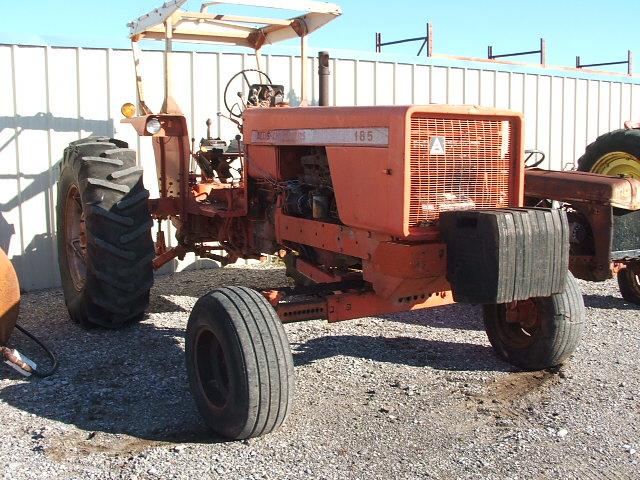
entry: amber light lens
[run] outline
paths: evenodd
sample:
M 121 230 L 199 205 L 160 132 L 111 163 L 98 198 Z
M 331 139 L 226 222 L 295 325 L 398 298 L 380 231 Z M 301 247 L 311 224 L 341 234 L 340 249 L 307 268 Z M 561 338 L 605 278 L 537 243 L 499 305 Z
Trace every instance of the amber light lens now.
M 126 103 L 122 105 L 121 110 L 122 115 L 127 118 L 131 118 L 135 115 L 136 111 L 136 107 L 131 103 Z

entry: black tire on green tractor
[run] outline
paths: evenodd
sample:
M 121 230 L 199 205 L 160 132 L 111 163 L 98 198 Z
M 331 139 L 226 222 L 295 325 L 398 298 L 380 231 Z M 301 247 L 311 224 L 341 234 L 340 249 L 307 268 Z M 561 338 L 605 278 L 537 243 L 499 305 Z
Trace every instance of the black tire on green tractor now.
M 116 328 L 142 319 L 149 302 L 149 292 L 153 283 L 153 267 L 154 248 L 151 236 L 152 221 L 148 209 L 149 192 L 143 187 L 142 168 L 136 165 L 136 153 L 123 141 L 102 137 L 91 137 L 71 143 L 65 150 L 60 169 L 60 175 L 57 187 L 57 238 L 59 267 L 65 300 L 71 319 L 84 326 L 98 326 Z
M 484 305 L 484 322 L 489 341 L 499 356 L 508 362 L 524 370 L 540 370 L 560 365 L 573 353 L 578 344 L 582 333 L 585 311 L 583 300 L 578 284 L 572 274 L 568 272 L 563 293 L 541 298 L 533 298 L 508 304 Z
M 640 268 L 637 264 L 632 266 L 628 266 L 618 272 L 617 278 L 620 291 L 623 298 L 627 301 L 636 305 L 640 305 Z
M 274 309 L 261 294 L 246 287 L 224 287 L 209 292 L 197 301 L 190 315 L 186 332 L 186 364 L 190 388 L 197 407 L 209 428 L 222 437 L 233 440 L 238 440 L 264 435 L 278 428 L 285 420 L 291 408 L 293 393 L 293 360 L 286 333 Z
M 578 170 L 581 171 L 616 176 L 620 175 L 640 179 L 640 130 L 632 129 L 620 129 L 603 134 L 587 147 L 584 154 L 578 159 Z

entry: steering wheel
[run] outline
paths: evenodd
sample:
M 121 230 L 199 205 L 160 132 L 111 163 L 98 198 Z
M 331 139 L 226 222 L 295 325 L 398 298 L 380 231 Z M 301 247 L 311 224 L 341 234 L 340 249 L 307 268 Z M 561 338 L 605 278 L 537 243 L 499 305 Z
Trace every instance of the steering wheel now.
M 263 77 L 269 85 L 273 83 L 266 73 L 257 69 L 244 69 L 232 76 L 225 86 L 223 98 L 225 107 L 230 114 L 231 115 L 237 118 L 241 117 L 242 113 L 248 104 L 254 106 L 258 104 L 252 99 L 252 95 L 250 95 L 249 100 L 245 101 L 244 96 L 238 91 L 238 95 L 240 102 L 236 101 L 230 107 L 228 100 L 228 91 L 235 79 L 241 76 L 249 92 L 251 93 L 251 86 L 255 84 L 262 84 Z M 258 77 L 258 82 L 251 83 L 247 75 L 248 72 L 255 72 Z
M 524 152 L 526 156 L 524 162 L 525 168 L 528 169 L 537 167 L 544 162 L 546 156 L 544 152 L 540 150 L 535 149 L 531 149 Z M 533 162 L 529 163 L 532 159 L 533 159 Z

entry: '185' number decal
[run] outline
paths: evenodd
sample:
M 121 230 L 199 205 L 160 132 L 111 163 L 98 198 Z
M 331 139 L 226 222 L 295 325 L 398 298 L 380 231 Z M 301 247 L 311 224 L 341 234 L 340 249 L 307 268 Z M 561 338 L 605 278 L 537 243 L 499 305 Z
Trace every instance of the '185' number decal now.
M 355 130 L 354 134 L 355 136 L 355 141 L 363 143 L 367 142 L 369 143 L 373 142 L 374 138 L 374 135 L 372 130 Z

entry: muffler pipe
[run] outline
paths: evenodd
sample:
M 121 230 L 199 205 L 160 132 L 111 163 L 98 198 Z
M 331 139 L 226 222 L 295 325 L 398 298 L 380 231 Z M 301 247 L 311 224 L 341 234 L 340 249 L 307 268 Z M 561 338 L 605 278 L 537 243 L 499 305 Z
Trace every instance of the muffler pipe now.
M 318 52 L 318 75 L 319 79 L 318 83 L 319 87 L 319 95 L 318 106 L 329 106 L 329 78 L 330 74 L 329 63 L 330 58 L 329 53 L 325 51 Z

